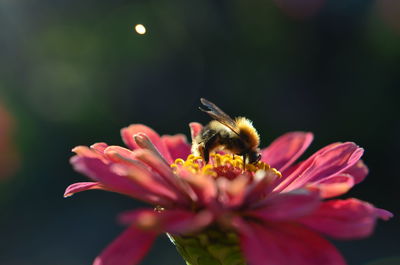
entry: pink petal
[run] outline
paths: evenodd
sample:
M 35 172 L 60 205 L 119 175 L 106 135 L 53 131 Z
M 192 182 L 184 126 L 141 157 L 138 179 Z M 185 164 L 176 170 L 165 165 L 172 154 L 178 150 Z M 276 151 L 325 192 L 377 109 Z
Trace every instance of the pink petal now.
M 159 157 L 149 150 L 145 149 L 139 149 L 134 151 L 135 157 L 150 167 L 156 172 L 160 175 L 160 177 L 174 189 L 174 191 L 188 198 L 190 197 L 190 193 L 188 187 L 188 185 L 175 175 L 170 167 L 162 161 Z
M 158 156 L 165 164 L 169 166 L 172 162 L 173 161 L 167 161 L 165 157 L 160 153 L 156 146 L 152 143 L 150 139 L 147 135 L 142 133 L 139 133 L 133 136 L 136 143 L 140 148 L 145 149 L 150 151 L 154 154 Z
M 95 149 L 90 148 L 86 146 L 77 146 L 72 149 L 72 152 L 76 153 L 78 156 L 90 158 L 96 158 L 107 164 L 108 163 L 109 163 L 108 159 L 104 156 L 102 152 L 100 152 Z
M 104 154 L 111 160 L 119 164 L 112 166 L 112 171 L 115 173 L 119 173 L 129 178 L 138 185 L 152 192 L 160 195 L 165 196 L 170 193 L 170 195 L 166 197 L 172 198 L 176 201 L 178 200 L 176 197 L 178 193 L 173 192 L 175 188 L 165 181 L 165 179 L 155 172 L 147 165 L 138 160 L 137 153 L 141 153 L 141 151 L 132 151 L 128 149 L 117 146 L 110 146 L 104 150 Z
M 291 174 L 301 166 L 304 167 L 305 165 L 309 165 L 313 159 L 321 154 L 322 154 L 328 150 L 329 150 L 341 144 L 340 142 L 337 142 L 330 144 L 320 149 L 311 156 L 306 160 L 292 165 L 290 166 L 286 169 L 281 171 L 281 172 L 283 176 L 288 176 Z
M 354 185 L 354 179 L 351 175 L 345 174 L 341 174 L 332 176 L 313 183 L 309 186 L 318 188 L 320 191 L 320 196 L 323 198 L 329 198 L 342 195 L 348 192 Z
M 164 228 L 168 233 L 177 234 L 185 234 L 198 232 L 207 226 L 213 221 L 213 217 L 211 213 L 207 211 L 203 211 L 196 213 L 180 210 L 170 210 L 160 213 L 162 214 L 161 219 L 165 228 Z
M 142 188 L 151 194 L 153 194 L 161 198 L 176 203 L 178 203 L 183 200 L 178 196 L 178 194 L 172 191 L 164 182 L 159 180 L 155 174 L 150 173 L 147 169 L 143 167 L 139 164 L 132 164 L 128 166 L 124 166 L 122 165 L 116 164 L 111 167 L 111 171 L 121 176 L 124 176 L 132 181 L 136 185 L 141 188 Z
M 322 265 L 346 265 L 344 259 L 334 246 L 314 232 L 297 225 L 289 223 L 268 224 L 264 226 L 260 224 L 250 222 L 246 223 L 242 222 L 237 222 L 239 231 L 241 248 L 249 265 Z
M 172 170 L 170 166 L 163 161 L 158 155 L 151 151 L 147 149 L 140 149 L 134 151 L 134 155 L 136 159 L 141 161 L 147 165 L 153 170 L 158 173 L 165 178 L 177 180 L 177 177 L 174 175 Z M 168 180 L 168 182 L 169 182 L 173 180 Z
M 126 163 L 126 160 L 130 159 L 131 160 L 136 160 L 136 158 L 134 155 L 133 151 L 132 151 L 129 149 L 118 146 L 110 146 L 103 150 L 105 156 L 109 159 L 114 162 L 121 163 Z
M 378 217 L 379 218 L 385 221 L 386 221 L 393 217 L 394 215 L 390 212 L 386 210 L 379 208 L 375 208 L 375 212 Z
M 119 220 L 125 224 L 134 224 L 142 229 L 151 230 L 160 233 L 184 234 L 193 233 L 202 229 L 207 226 L 212 222 L 213 218 L 212 214 L 207 211 L 202 211 L 198 213 L 184 210 L 165 210 L 157 211 L 146 209 L 140 209 L 127 212 L 120 215 Z
M 148 252 L 152 245 L 157 235 L 157 234 L 151 231 L 143 231 L 132 225 L 132 226 L 127 229 L 104 250 L 94 261 L 93 265 L 134 265 L 139 263 Z
M 153 186 L 148 182 L 153 182 L 157 183 L 156 188 L 160 185 L 164 186 L 173 192 L 174 186 L 169 185 L 166 181 L 164 177 L 159 176 L 159 174 L 152 169 L 151 166 L 147 165 L 140 160 L 140 156 L 142 156 L 142 150 L 131 151 L 131 150 L 117 146 L 110 146 L 104 150 L 106 157 L 115 162 L 119 165 L 112 168 L 128 176 L 127 170 L 134 173 L 135 169 L 139 174 L 130 174 L 129 176 L 133 178 L 136 183 L 143 182 L 142 184 L 149 186 Z M 154 154 L 154 153 L 147 150 L 146 153 L 150 153 L 155 156 L 159 158 L 160 157 Z M 163 162 L 162 160 L 161 167 L 166 168 Z M 168 171 L 171 169 L 167 166 L 166 170 Z M 156 161 L 161 161 L 162 157 L 160 159 Z M 141 178 L 136 178 L 141 175 Z M 167 173 L 170 174 L 170 172 Z
M 134 173 L 135 169 L 139 174 L 130 174 L 129 176 L 133 178 L 136 183 L 142 182 L 138 185 L 145 185 L 150 187 L 153 185 L 148 182 L 156 183 L 155 188 L 161 185 L 172 191 L 174 190 L 174 187 L 168 184 L 163 177 L 160 177 L 157 173 L 153 171 L 151 167 L 142 162 L 137 155 L 143 153 L 140 149 L 133 151 L 122 147 L 116 146 L 110 146 L 104 150 L 105 156 L 110 159 L 110 160 L 119 164 L 119 166 L 114 166 L 112 170 L 116 169 L 121 173 L 126 172 L 122 174 L 128 176 L 127 170 L 122 169 L 127 166 L 131 169 L 129 171 Z M 156 161 L 162 161 L 162 166 L 165 167 L 163 158 L 154 154 L 153 152 L 150 152 L 152 154 L 160 159 Z M 167 167 L 169 171 L 170 170 L 168 165 Z M 142 176 L 139 179 L 138 176 Z
M 385 219 L 391 216 L 384 214 L 383 216 L 381 211 L 370 204 L 356 199 L 348 199 L 346 200 L 332 200 L 324 202 L 314 213 L 309 216 L 302 218 L 301 222 L 307 226 L 317 231 L 338 239 L 353 239 L 366 237 L 370 235 L 373 231 L 377 218 L 381 218 Z
M 232 180 L 228 180 L 224 192 L 227 196 L 227 201 L 225 205 L 227 207 L 232 207 L 232 208 L 236 207 L 241 206 L 244 200 L 246 192 L 246 188 L 248 185 L 249 181 L 248 177 L 247 177 L 243 175 L 238 176 Z M 221 178 L 219 179 L 223 179 L 225 178 Z M 221 188 L 220 191 L 221 193 Z
M 304 152 L 311 143 L 313 139 L 313 133 L 297 132 L 291 132 L 283 135 L 271 143 L 271 145 L 261 151 L 262 161 L 281 171 L 283 171 L 298 159 Z
M 196 136 L 200 133 L 203 127 L 200 123 L 195 122 L 191 122 L 190 124 L 189 122 L 189 126 L 190 128 L 192 141 L 194 140 Z
M 318 181 L 340 173 L 351 167 L 358 162 L 363 153 L 363 149 L 350 142 L 332 145 L 328 148 L 324 148 L 322 152 L 320 150 L 317 155 L 314 155 L 302 163 L 292 174 L 288 176 L 280 183 L 276 189 L 278 192 L 283 190 L 287 191 L 303 187 L 304 185 Z
M 240 240 L 240 245 L 247 264 L 250 265 L 286 265 L 287 263 L 282 261 L 277 250 L 278 248 L 270 242 L 265 243 L 261 241 L 261 235 L 256 232 L 252 225 L 246 223 L 242 220 L 238 218 L 232 222 L 239 234 Z
M 121 131 L 121 135 L 123 140 L 127 146 L 133 150 L 137 149 L 141 148 L 140 147 L 136 142 L 134 139 L 134 135 L 142 133 L 146 135 L 157 149 L 163 157 L 165 157 L 168 162 L 171 163 L 173 162 L 169 152 L 163 141 L 162 141 L 160 137 L 155 131 L 148 127 L 142 124 L 134 124 L 122 129 Z
M 127 195 L 150 203 L 160 205 L 166 206 L 171 204 L 172 202 L 159 197 L 140 187 L 133 182 L 128 178 L 116 174 L 111 171 L 111 166 L 104 164 L 101 160 L 94 158 L 75 156 L 71 158 L 71 162 L 75 170 L 81 173 L 86 175 L 92 179 L 99 182 L 107 188 L 105 189 Z
M 209 205 L 213 201 L 214 201 L 217 195 L 218 190 L 217 189 L 216 184 L 212 176 L 207 175 L 199 176 L 198 174 L 194 174 L 183 168 L 177 168 L 177 174 L 184 179 L 186 183 L 190 186 L 191 190 L 195 193 L 196 198 L 193 200 L 202 205 Z
M 69 197 L 75 194 L 76 193 L 83 191 L 90 190 L 94 189 L 107 190 L 101 183 L 97 182 L 80 182 L 76 183 L 69 185 L 64 193 L 64 198 Z
M 362 160 L 359 161 L 351 167 L 346 170 L 345 173 L 349 174 L 354 178 L 355 184 L 357 184 L 364 180 L 367 175 L 368 175 L 369 171 L 368 167 L 364 164 Z
M 273 170 L 263 171 L 260 170 L 255 173 L 253 182 L 248 185 L 245 196 L 245 203 L 249 205 L 253 205 L 256 202 L 263 199 L 268 195 L 270 194 L 273 189 L 276 185 L 279 178 L 279 177 Z
M 218 188 L 217 193 L 218 202 L 226 208 L 236 208 L 242 205 L 245 195 L 247 185 L 249 182 L 249 177 L 244 175 L 240 175 L 233 179 L 229 179 L 224 177 L 220 177 L 215 180 Z
M 90 146 L 90 148 L 95 150 L 99 152 L 99 153 L 103 153 L 104 151 L 108 146 L 107 144 L 103 142 L 98 142 L 100 143 L 96 143 Z
M 171 136 L 167 135 L 162 136 L 161 139 L 163 141 L 167 148 L 173 160 L 177 159 L 178 158 L 186 159 L 187 157 L 191 152 L 191 145 L 187 143 L 187 139 L 185 135 L 181 134 Z
M 320 203 L 320 199 L 318 190 L 313 190 L 299 189 L 301 190 L 296 190 L 286 193 L 280 193 L 266 198 L 256 209 L 244 212 L 246 215 L 261 219 L 266 222 L 269 221 L 287 221 L 297 219 L 310 213 L 318 207 Z
M 293 173 L 296 169 L 304 163 L 304 161 L 300 162 L 299 162 L 292 165 L 285 169 L 286 170 L 280 171 L 283 177 L 284 176 L 288 176 Z

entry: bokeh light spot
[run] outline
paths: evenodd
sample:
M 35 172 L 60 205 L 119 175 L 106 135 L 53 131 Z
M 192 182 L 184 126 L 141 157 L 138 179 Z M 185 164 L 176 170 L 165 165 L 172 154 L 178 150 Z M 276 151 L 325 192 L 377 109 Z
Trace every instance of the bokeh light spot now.
M 138 24 L 135 26 L 135 30 L 138 34 L 142 35 L 146 33 L 146 27 L 145 29 L 144 25 L 140 24 Z

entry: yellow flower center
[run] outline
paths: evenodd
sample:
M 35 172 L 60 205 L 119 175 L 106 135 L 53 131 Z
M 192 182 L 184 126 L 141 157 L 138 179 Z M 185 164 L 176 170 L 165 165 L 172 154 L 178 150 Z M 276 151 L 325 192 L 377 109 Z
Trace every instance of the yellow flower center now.
M 183 167 L 188 170 L 195 174 L 199 174 L 210 175 L 216 177 L 223 176 L 231 179 L 241 174 L 248 173 L 254 173 L 259 170 L 269 171 L 270 170 L 274 171 L 277 175 L 281 176 L 280 172 L 269 165 L 261 161 L 254 164 L 248 164 L 244 165 L 242 157 L 237 155 L 212 153 L 210 156 L 210 160 L 208 164 L 205 163 L 202 157 L 191 154 L 188 156 L 186 160 L 180 159 L 176 159 L 174 163 L 170 165 L 175 171 Z

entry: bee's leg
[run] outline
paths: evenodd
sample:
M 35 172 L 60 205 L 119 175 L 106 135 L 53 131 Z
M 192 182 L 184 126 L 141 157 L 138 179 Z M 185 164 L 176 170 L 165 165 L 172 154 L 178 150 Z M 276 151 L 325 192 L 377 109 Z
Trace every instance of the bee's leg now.
M 235 154 L 232 154 L 232 158 L 234 161 L 235 158 Z
M 204 148 L 205 150 L 204 145 L 202 142 L 200 145 L 199 143 L 198 149 L 197 149 L 199 154 L 203 159 L 204 157 Z
M 244 153 L 243 158 L 243 169 L 246 170 L 246 156 Z
M 218 134 L 214 134 L 213 136 L 208 139 L 204 143 L 204 159 L 207 164 L 209 161 L 209 154 L 211 150 L 215 147 L 216 147 L 218 140 L 219 136 Z
M 204 160 L 206 163 L 207 165 L 209 161 L 209 150 L 205 149 L 204 154 Z

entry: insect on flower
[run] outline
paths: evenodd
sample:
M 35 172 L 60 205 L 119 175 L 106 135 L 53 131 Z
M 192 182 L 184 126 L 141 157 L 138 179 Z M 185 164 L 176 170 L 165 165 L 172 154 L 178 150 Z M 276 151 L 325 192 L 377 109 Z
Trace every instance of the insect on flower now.
M 258 132 L 253 126 L 251 121 L 244 117 L 238 117 L 233 119 L 213 103 L 201 97 L 202 104 L 210 110 L 199 109 L 209 114 L 214 120 L 207 124 L 194 139 L 192 145 L 192 152 L 194 155 L 203 157 L 207 164 L 209 161 L 209 153 L 220 148 L 224 149 L 224 150 L 243 157 L 243 164 L 247 161 L 252 164 L 257 163 L 261 158 L 260 150 L 258 147 L 260 142 L 260 138 Z
M 356 239 L 366 237 L 372 233 L 378 219 L 389 220 L 392 214 L 369 203 L 354 198 L 342 199 L 333 198 L 344 194 L 367 176 L 368 167 L 360 160 L 364 150 L 352 142 L 334 143 L 322 148 L 303 161 L 296 162 L 311 143 L 314 134 L 307 132 L 289 132 L 274 140 L 268 147 L 258 150 L 259 136 L 246 118 L 232 119 L 211 102 L 201 99 L 202 103 L 210 110 L 203 110 L 216 120 L 203 127 L 200 123 L 190 123 L 192 146 L 182 134 L 161 136 L 145 125 L 134 124 L 120 130 L 127 148 L 99 142 L 91 146 L 78 146 L 72 150 L 77 154 L 70 159 L 75 170 L 89 177 L 92 181 L 71 184 L 66 190 L 64 196 L 68 197 L 78 192 L 95 189 L 116 192 L 148 203 L 150 207 L 131 210 L 120 215 L 119 221 L 129 227 L 107 247 L 95 260 L 93 265 L 137 265 L 148 252 L 157 236 L 166 232 L 188 265 L 207 265 L 211 264 L 232 265 L 346 265 L 345 260 L 339 252 L 323 235 L 338 239 Z

